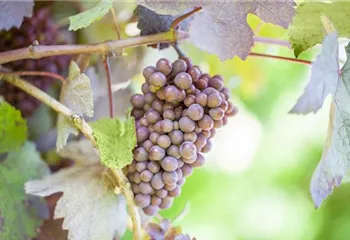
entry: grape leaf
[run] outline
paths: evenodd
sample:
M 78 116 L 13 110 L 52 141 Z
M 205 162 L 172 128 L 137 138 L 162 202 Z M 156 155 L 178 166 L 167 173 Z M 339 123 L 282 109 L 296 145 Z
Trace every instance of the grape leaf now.
M 24 184 L 26 181 L 47 175 L 49 172 L 47 165 L 42 161 L 39 154 L 36 150 L 34 143 L 26 142 L 21 149 L 8 153 L 7 157 L 0 164 L 0 233 L 0 239 L 7 239 L 26 240 L 37 236 L 37 232 L 36 230 L 42 223 L 42 218 L 48 218 L 48 210 L 43 199 L 33 196 L 26 195 L 24 191 Z
M 113 4 L 113 0 L 102 0 L 94 7 L 88 10 L 73 16 L 69 17 L 70 23 L 69 30 L 71 30 L 75 31 L 79 29 L 84 28 L 88 26 L 94 22 L 101 19 L 104 15 L 108 13 Z
M 297 7 L 296 14 L 290 27 L 288 31 L 289 35 L 290 41 L 294 50 L 295 56 L 298 57 L 300 53 L 312 47 L 321 42 L 325 34 L 323 26 L 320 17 L 324 15 L 328 17 L 332 22 L 337 30 L 340 37 L 350 37 L 350 27 L 348 24 L 344 24 L 344 19 L 350 19 L 350 2 L 343 2 L 332 1 L 332 3 L 312 2 L 306 2 L 302 3 Z
M 120 169 L 127 165 L 131 163 L 133 159 L 133 154 L 132 152 L 136 144 L 136 136 L 135 123 L 134 118 L 128 117 L 124 122 L 119 119 L 101 119 L 95 122 L 92 122 L 91 125 L 93 129 L 93 135 L 97 142 L 97 147 L 99 151 L 102 163 L 110 168 Z
M 25 188 L 27 193 L 39 196 L 48 196 L 54 193 L 63 192 L 62 196 L 57 202 L 54 215 L 54 219 L 64 218 L 62 228 L 68 230 L 68 239 L 73 240 L 89 240 L 112 239 L 116 236 L 121 237 L 125 232 L 127 225 L 127 215 L 125 199 L 122 195 L 115 195 L 114 190 L 114 186 L 107 176 L 103 166 L 95 164 L 85 165 L 79 165 L 77 164 L 69 168 L 65 168 L 54 174 L 43 179 L 39 180 L 30 181 L 25 184 Z
M 318 55 L 316 59 L 313 63 L 311 69 L 311 76 L 310 80 L 308 84 L 305 88 L 303 95 L 299 98 L 297 102 L 290 112 L 291 113 L 297 113 L 306 114 L 312 112 L 317 112 L 322 106 L 325 99 L 329 94 L 333 94 L 335 91 L 340 77 L 339 74 L 339 58 L 338 60 L 339 53 L 338 48 L 337 33 L 333 32 L 326 36 L 323 42 L 322 46 L 322 52 Z
M 14 27 L 19 28 L 21 25 L 23 21 L 24 17 L 31 17 L 34 5 L 34 1 L 32 0 L 20 1 L 12 1 L 0 0 L 0 31 L 3 30 L 8 30 L 12 27 Z
M 86 164 L 95 163 L 99 163 L 100 161 L 100 157 L 98 151 L 93 146 L 90 140 L 86 139 L 81 139 L 83 140 L 75 141 L 71 141 L 65 146 L 60 150 L 59 155 L 63 158 L 67 158 L 73 160 L 77 163 L 82 163 Z
M 135 8 L 134 15 L 138 17 L 138 22 L 137 27 L 141 30 L 140 34 L 141 36 L 159 33 L 169 31 L 172 23 L 176 18 L 176 16 L 159 14 L 141 5 L 139 5 Z M 189 26 L 194 16 L 190 16 L 192 17 L 187 18 L 180 23 L 179 26 L 182 31 L 189 31 Z M 159 43 L 159 49 L 163 49 L 169 47 L 169 43 Z
M 152 0 L 154 1 L 139 0 L 138 3 L 155 11 L 162 14 L 171 12 L 178 14 L 190 7 L 196 7 L 201 6 L 204 11 L 197 13 L 191 25 L 190 39 L 194 45 L 207 52 L 218 55 L 221 60 L 225 60 L 230 59 L 237 55 L 243 60 L 247 57 L 254 43 L 253 36 L 253 32 L 246 21 L 248 13 L 253 13 L 260 17 L 263 21 L 279 25 L 285 28 L 291 23 L 295 11 L 294 7 L 295 3 L 294 0 L 287 0 L 275 1 L 271 0 L 261 1 L 256 0 L 248 1 L 226 1 L 220 2 L 207 0 L 201 1 L 175 1 L 171 2 L 163 0 L 164 1 Z
M 0 101 L 0 154 L 8 151 L 23 144 L 27 137 L 27 125 L 25 120 L 21 117 L 21 113 L 5 101 Z
M 310 190 L 312 198 L 316 207 L 319 207 L 324 200 L 332 193 L 335 187 L 339 186 L 342 182 L 349 181 L 350 166 L 349 162 L 350 152 L 350 92 L 349 88 L 350 84 L 350 43 L 346 48 L 347 60 L 340 72 L 335 66 L 338 66 L 338 50 L 333 48 L 337 45 L 335 33 L 330 33 L 324 41 L 323 49 L 318 59 L 318 63 L 315 63 L 317 67 L 312 67 L 312 75 L 316 76 L 320 76 L 319 79 L 312 78 L 306 89 L 310 89 L 314 88 L 322 92 L 320 93 L 314 93 L 314 91 L 305 91 L 304 95 L 299 99 L 305 100 L 305 104 L 300 104 L 299 108 L 295 108 L 302 113 L 306 113 L 309 111 L 315 111 L 321 106 L 327 93 L 332 94 L 332 103 L 330 113 L 330 117 L 328 129 L 328 134 L 321 159 L 311 179 Z M 319 99 L 316 101 L 311 101 L 312 97 Z M 325 73 L 321 66 L 327 68 Z M 321 75 L 323 71 L 325 75 Z M 322 83 L 317 83 L 317 80 Z
M 68 77 L 63 85 L 61 90 L 60 101 L 62 103 L 76 113 L 82 116 L 85 115 L 89 117 L 93 117 L 93 94 L 89 78 L 85 74 L 81 74 L 78 65 L 73 61 L 71 61 L 69 69 L 69 73 Z M 78 135 L 78 131 L 75 127 L 71 125 L 69 119 L 65 118 L 62 114 L 58 116 L 57 125 L 58 130 L 57 137 L 57 142 L 56 147 L 58 152 L 66 143 L 69 135 L 70 134 Z

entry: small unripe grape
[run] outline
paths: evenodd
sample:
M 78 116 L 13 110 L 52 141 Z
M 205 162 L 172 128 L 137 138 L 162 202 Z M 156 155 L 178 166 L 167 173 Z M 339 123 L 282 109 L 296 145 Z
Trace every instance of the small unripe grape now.
M 207 140 L 202 134 L 198 134 L 197 137 L 197 139 L 194 144 L 195 144 L 198 149 L 199 149 L 203 148 L 206 144 Z
M 198 125 L 197 127 L 197 123 L 194 131 L 198 134 L 202 132 L 202 130 Z
M 201 90 L 206 89 L 208 86 L 208 82 L 203 78 L 198 79 L 200 80 L 196 80 L 198 81 L 194 83 L 196 87 L 197 88 Z
M 174 171 L 176 170 L 178 166 L 177 159 L 173 157 L 168 156 L 166 157 L 161 161 L 161 164 L 162 168 L 166 171 L 170 171 L 168 172 Z
M 179 147 L 175 145 L 171 145 L 167 150 L 167 155 L 171 156 L 177 159 L 181 158 L 180 151 L 179 152 Z
M 134 175 L 134 180 L 133 178 L 134 183 L 138 183 L 137 184 L 141 183 L 140 173 L 139 172 L 135 172 Z
M 223 109 L 219 108 L 214 108 L 209 110 L 209 115 L 215 120 L 220 120 L 224 117 L 225 113 Z
M 161 134 L 159 134 L 156 132 L 152 132 L 149 137 L 149 138 L 153 144 L 157 144 L 158 139 L 160 135 Z
M 162 188 L 163 189 L 156 190 L 156 195 L 161 198 L 165 198 L 168 194 L 168 191 L 166 189 Z
M 149 103 L 145 104 L 144 109 L 144 111 L 147 111 L 151 109 L 151 104 L 147 104 Z
M 211 141 L 208 139 L 206 144 L 201 150 L 202 153 L 207 153 L 211 150 L 212 146 Z
M 151 194 L 152 192 L 153 191 L 154 191 L 150 183 L 149 182 L 145 183 L 147 182 L 141 182 L 139 185 L 141 193 L 146 194 Z
M 159 207 L 157 206 L 150 205 L 144 208 L 143 209 L 144 213 L 149 216 L 153 216 L 156 215 L 159 210 Z
M 168 192 L 174 190 L 176 187 L 176 183 L 172 184 L 165 184 L 165 187 L 164 187 Z
M 144 117 L 143 117 L 139 119 L 140 126 L 148 127 L 148 123 L 149 124 L 146 118 Z
M 192 84 L 187 90 L 186 88 L 186 93 L 187 95 L 192 94 L 196 94 L 196 92 L 197 88 Z
M 158 90 L 156 94 L 159 99 L 161 100 L 165 100 L 165 95 L 163 87 L 162 89 Z
M 197 103 L 203 107 L 207 105 L 207 100 L 208 96 L 204 93 L 199 93 L 201 94 L 196 95 L 196 103 Z
M 177 74 L 174 80 L 174 82 L 177 87 L 181 89 L 187 89 L 191 86 L 192 82 L 192 78 L 191 77 L 188 73 L 184 72 L 181 72 Z
M 196 103 L 195 103 L 191 105 L 190 105 L 188 109 L 187 115 L 193 120 L 196 121 L 200 120 L 203 116 L 204 114 L 204 110 L 202 106 Z
M 156 94 L 156 92 L 161 88 L 153 85 L 149 85 L 149 91 L 152 93 Z
M 175 120 L 175 112 L 172 110 L 170 109 L 168 109 L 164 111 L 163 114 L 163 118 L 166 119 L 173 120 L 171 121 Z
M 156 99 L 152 104 L 152 108 L 156 111 L 161 114 L 162 112 L 162 110 L 164 102 L 160 100 Z
M 183 183 L 184 184 L 186 179 L 184 178 L 180 179 L 177 183 L 177 185 L 181 187 L 182 185 L 183 187 Z
M 189 141 L 186 141 L 182 143 L 180 147 L 180 153 L 182 157 L 187 159 L 194 158 L 192 157 L 196 155 L 197 149 L 194 143 Z
M 178 75 L 177 74 L 181 72 L 185 72 L 187 69 L 187 65 L 185 61 L 181 59 L 177 59 L 176 62 L 175 60 L 172 66 L 172 71 L 171 75 L 174 76 Z
M 206 138 L 208 138 L 206 139 L 210 138 L 211 132 L 208 130 L 203 130 L 201 134 Z
M 141 173 L 141 172 L 147 168 L 148 161 L 141 161 L 137 163 L 136 166 L 136 170 Z
M 153 124 L 157 122 L 157 121 L 161 119 L 161 118 L 160 114 L 156 111 L 152 109 L 151 109 L 147 111 L 145 115 L 145 119 L 146 118 L 148 122 Z
M 156 94 L 150 92 L 150 93 L 145 94 L 145 102 L 149 104 L 153 104 L 151 103 L 157 98 L 156 95 Z
M 175 102 L 177 99 L 179 94 L 179 90 L 174 86 L 170 85 L 168 87 L 167 85 L 164 89 L 165 100 L 168 102 Z
M 180 145 L 184 140 L 184 135 L 182 131 L 178 130 L 173 130 L 173 131 L 169 133 L 169 136 L 171 140 L 172 144 L 176 145 Z
M 184 140 L 187 141 L 195 142 L 197 139 L 197 134 L 195 132 L 191 132 L 189 133 L 185 133 L 184 136 Z
M 157 71 L 155 67 L 151 66 L 147 66 L 149 67 L 144 68 L 143 73 L 143 75 L 147 82 L 148 82 L 149 79 L 151 75 Z
M 173 190 L 168 192 L 170 193 L 168 195 L 171 197 L 177 197 L 181 195 L 181 188 L 179 186 L 175 186 L 177 187 Z
M 152 180 L 153 174 L 152 172 L 146 169 L 147 170 L 142 171 L 140 175 L 141 180 L 144 182 L 150 182 Z
M 214 122 L 212 118 L 208 115 L 205 114 L 202 119 L 201 118 L 198 122 L 199 127 L 203 129 L 204 130 L 211 130 L 209 129 L 213 128 Z
M 205 161 L 205 159 L 203 155 L 199 153 L 198 152 L 196 160 L 190 165 L 193 167 L 200 167 L 204 165 Z
M 159 173 L 154 174 L 152 179 L 151 181 L 151 185 L 154 189 L 158 190 L 163 188 L 165 184 L 163 178 L 163 174 L 161 172 L 157 172 Z
M 162 200 L 161 198 L 156 196 L 152 196 L 151 199 L 151 204 L 155 206 L 157 206 L 161 204 Z
M 177 171 L 173 171 L 169 172 L 165 171 L 164 173 L 163 171 L 163 180 L 165 184 L 171 185 L 176 184 L 176 183 L 178 180 L 178 176 L 176 172 Z
M 127 176 L 127 177 L 132 184 L 134 176 L 132 173 L 128 173 Z
M 148 129 L 145 127 L 140 126 L 142 127 L 137 128 L 136 132 L 137 140 L 138 143 L 142 143 L 148 139 L 149 135 Z
M 132 185 L 132 190 L 134 194 L 137 194 L 141 192 L 139 186 L 140 185 L 135 183 L 133 184 Z
M 212 87 L 218 90 L 219 91 L 221 91 L 223 89 L 224 85 L 223 81 L 221 79 L 214 77 L 210 79 L 208 83 L 209 87 Z
M 164 158 L 165 154 L 165 150 L 159 146 L 156 145 L 152 147 L 149 153 L 149 159 L 154 161 L 158 161 Z
M 138 147 L 136 148 L 135 148 L 133 152 L 134 158 L 137 161 L 144 161 L 148 160 L 148 152 L 142 147 Z
M 145 94 L 149 93 L 150 91 L 149 92 L 149 87 L 147 83 L 143 83 L 141 87 L 142 93 Z
M 160 127 L 161 131 L 165 132 L 166 133 L 171 132 L 173 129 L 173 121 L 172 121 L 168 119 L 165 119 L 160 122 Z
M 137 205 L 138 206 L 142 208 L 149 206 L 151 202 L 151 197 L 150 195 L 142 194 L 136 194 L 135 199 L 135 201 Z
M 180 129 L 184 132 L 192 132 L 195 128 L 195 122 L 191 119 L 188 117 L 182 117 L 179 121 L 179 125 Z
M 166 76 L 170 74 L 172 70 L 172 64 L 169 60 L 165 58 L 162 58 L 158 60 L 156 64 L 156 69 L 161 72 L 165 75 L 166 75 Z
M 160 165 L 159 163 L 154 161 L 150 161 L 147 166 L 148 170 L 152 172 L 153 173 L 158 173 L 160 169 Z
M 143 108 L 144 104 L 145 104 L 145 100 L 144 95 L 140 94 L 134 94 L 131 99 L 131 103 L 134 108 Z
M 173 203 L 173 198 L 171 197 L 167 197 L 163 199 L 162 198 L 162 202 L 159 206 L 160 209 L 169 209 Z
M 194 66 L 187 70 L 188 73 L 192 78 L 195 83 L 198 79 L 199 79 L 202 74 L 202 73 L 198 66 Z
M 147 140 L 143 143 L 143 147 L 148 153 L 153 145 L 155 145 L 150 141 L 152 140 L 147 139 L 149 140 Z
M 131 163 L 128 167 L 128 172 L 131 173 L 137 172 L 136 171 L 136 166 L 137 162 L 135 161 L 133 161 L 132 164 Z
M 181 106 L 178 107 L 177 106 L 174 110 L 175 114 L 175 119 L 178 120 L 182 117 L 182 112 L 183 110 Z
M 219 93 L 211 93 L 208 97 L 208 101 L 207 105 L 212 108 L 215 108 L 220 106 L 222 102 L 222 101 L 221 97 Z
M 220 120 L 214 120 L 214 128 L 219 128 L 223 126 L 223 120 L 222 119 Z
M 134 108 L 131 113 L 131 114 L 136 120 L 142 117 L 143 117 L 144 113 L 145 113 L 143 109 L 136 109 Z
M 195 96 L 191 94 L 192 95 L 189 95 L 185 98 L 184 103 L 186 107 L 188 107 L 196 102 L 196 98 Z
M 183 175 L 184 178 L 189 176 L 192 175 L 193 171 L 193 170 L 192 166 L 186 163 L 181 167 L 183 168 L 181 168 Z
M 171 144 L 171 140 L 169 136 L 167 135 L 161 135 L 157 140 L 157 144 L 161 147 L 165 149 L 169 147 Z
M 178 121 L 175 121 L 173 122 L 174 126 L 174 130 L 179 130 L 179 125 Z

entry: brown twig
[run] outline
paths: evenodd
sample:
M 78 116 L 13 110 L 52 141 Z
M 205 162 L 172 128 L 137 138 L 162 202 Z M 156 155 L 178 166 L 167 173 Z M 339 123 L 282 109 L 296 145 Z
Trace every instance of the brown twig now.
M 117 18 L 116 13 L 113 7 L 112 8 L 111 6 L 110 11 L 112 15 L 115 26 L 116 27 L 117 39 L 120 40 L 121 38 L 120 30 Z
M 38 59 L 51 56 L 65 55 L 86 54 L 93 54 L 95 53 L 104 55 L 107 53 L 116 51 L 125 48 L 153 44 L 161 42 L 168 43 L 172 43 L 178 40 L 188 38 L 188 33 L 177 31 L 176 33 L 172 30 L 167 32 L 125 39 L 118 40 L 108 41 L 102 43 L 94 44 L 68 45 L 61 45 L 47 46 L 43 45 L 35 46 L 32 45 L 28 47 L 4 52 L 0 52 L 0 64 L 2 64 L 14 61 L 25 59 Z
M 293 58 L 286 57 L 280 56 L 271 55 L 267 54 L 257 53 L 251 52 L 249 55 L 249 56 L 256 57 L 270 58 L 275 59 L 287 61 L 296 63 L 309 65 L 312 64 L 312 61 L 305 60 Z
M 58 74 L 49 72 L 35 71 L 26 71 L 8 72 L 1 72 L 0 70 L 0 74 L 4 76 L 40 76 L 49 77 L 55 79 L 57 79 L 64 83 L 65 82 L 65 78 L 62 76 Z
M 114 116 L 113 95 L 112 88 L 111 71 L 109 61 L 109 57 L 107 56 L 105 56 L 103 60 L 103 62 L 106 74 L 107 84 L 108 95 L 109 109 L 109 113 L 111 118 L 115 117 Z
M 175 29 L 178 24 L 185 19 L 197 12 L 203 9 L 201 8 L 203 7 L 198 7 L 196 8 L 195 8 L 191 11 L 175 19 L 170 26 L 170 29 Z

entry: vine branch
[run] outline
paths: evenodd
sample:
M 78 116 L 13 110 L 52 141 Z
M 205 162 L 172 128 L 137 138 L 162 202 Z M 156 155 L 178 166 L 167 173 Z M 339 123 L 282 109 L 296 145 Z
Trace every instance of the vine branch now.
M 202 7 L 198 7 L 196 8 L 195 8 L 191 11 L 175 19 L 170 26 L 170 29 L 175 29 L 178 24 L 182 21 L 188 17 L 201 10 L 202 10 Z
M 8 72 L 1 72 L 0 70 L 0 74 L 4 76 L 42 76 L 49 77 L 55 79 L 57 79 L 64 83 L 65 82 L 65 78 L 62 76 L 58 74 L 49 72 L 37 71 L 26 71 Z
M 179 31 L 175 32 L 176 31 L 172 30 L 166 32 L 144 36 L 135 37 L 131 38 L 118 40 L 108 41 L 101 43 L 96 44 L 56 45 L 53 46 L 43 45 L 34 46 L 32 45 L 28 47 L 4 52 L 0 52 L 0 64 L 4 64 L 10 62 L 25 59 L 38 59 L 51 56 L 65 55 L 86 54 L 101 54 L 105 55 L 107 53 L 116 51 L 124 48 L 135 47 L 147 44 L 166 43 L 172 43 L 178 40 L 184 39 L 188 38 L 188 33 L 183 32 Z
M 304 60 L 295 58 L 291 58 L 287 57 L 279 56 L 272 55 L 260 53 L 251 52 L 249 55 L 250 56 L 256 57 L 269 58 L 281 60 L 297 63 L 302 64 L 308 65 L 312 64 L 312 61 Z
M 107 56 L 105 56 L 103 60 L 103 62 L 106 74 L 107 84 L 108 95 L 109 109 L 109 113 L 111 118 L 115 117 L 114 116 L 113 95 L 112 88 L 111 71 L 109 61 L 109 57 Z

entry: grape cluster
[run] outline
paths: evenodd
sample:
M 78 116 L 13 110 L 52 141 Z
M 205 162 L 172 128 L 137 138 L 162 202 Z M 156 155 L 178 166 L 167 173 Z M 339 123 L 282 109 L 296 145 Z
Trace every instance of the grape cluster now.
M 131 99 L 132 108 L 132 116 L 136 118 L 137 138 L 137 145 L 133 152 L 134 160 L 128 168 L 128 177 L 132 185 L 136 203 L 148 215 L 155 215 L 159 209 L 167 209 L 172 205 L 173 199 L 181 194 L 181 186 L 185 183 L 185 178 L 191 175 L 194 168 L 202 166 L 206 160 L 202 154 L 209 152 L 212 146 L 211 139 L 215 136 L 216 130 L 226 124 L 228 117 L 233 116 L 237 111 L 236 107 L 229 102 L 229 90 L 225 88 L 222 76 L 216 75 L 212 77 L 208 74 L 202 73 L 198 66 L 193 66 L 188 58 L 179 59 L 172 63 L 168 59 L 163 58 L 157 61 L 156 66 L 147 66 L 142 73 L 146 81 L 142 86 L 142 94 L 134 94 Z
M 43 45 L 48 45 L 61 44 L 65 42 L 60 37 L 57 26 L 51 17 L 50 9 L 47 7 L 36 8 L 31 18 L 25 18 L 20 28 L 13 28 L 8 31 L 0 31 L 0 51 L 6 51 L 30 46 L 36 40 Z M 48 57 L 37 60 L 29 59 L 17 61 L 5 64 L 3 66 L 12 70 L 13 71 L 43 71 L 55 73 L 59 73 L 66 69 L 69 63 L 69 57 L 65 56 L 58 56 L 54 57 Z M 29 117 L 32 113 L 39 105 L 39 101 L 12 85 L 2 81 L 0 84 L 0 94 L 10 103 L 20 110 L 25 117 Z M 53 79 L 45 77 L 34 77 L 22 77 L 43 90 L 47 90 L 54 81 Z
M 150 238 L 150 239 L 159 240 L 161 239 L 166 240 L 196 240 L 196 238 L 191 238 L 188 234 L 182 233 L 182 229 L 179 227 L 173 225 L 171 221 L 167 219 L 163 219 L 158 223 L 149 223 L 146 228 L 146 232 Z

